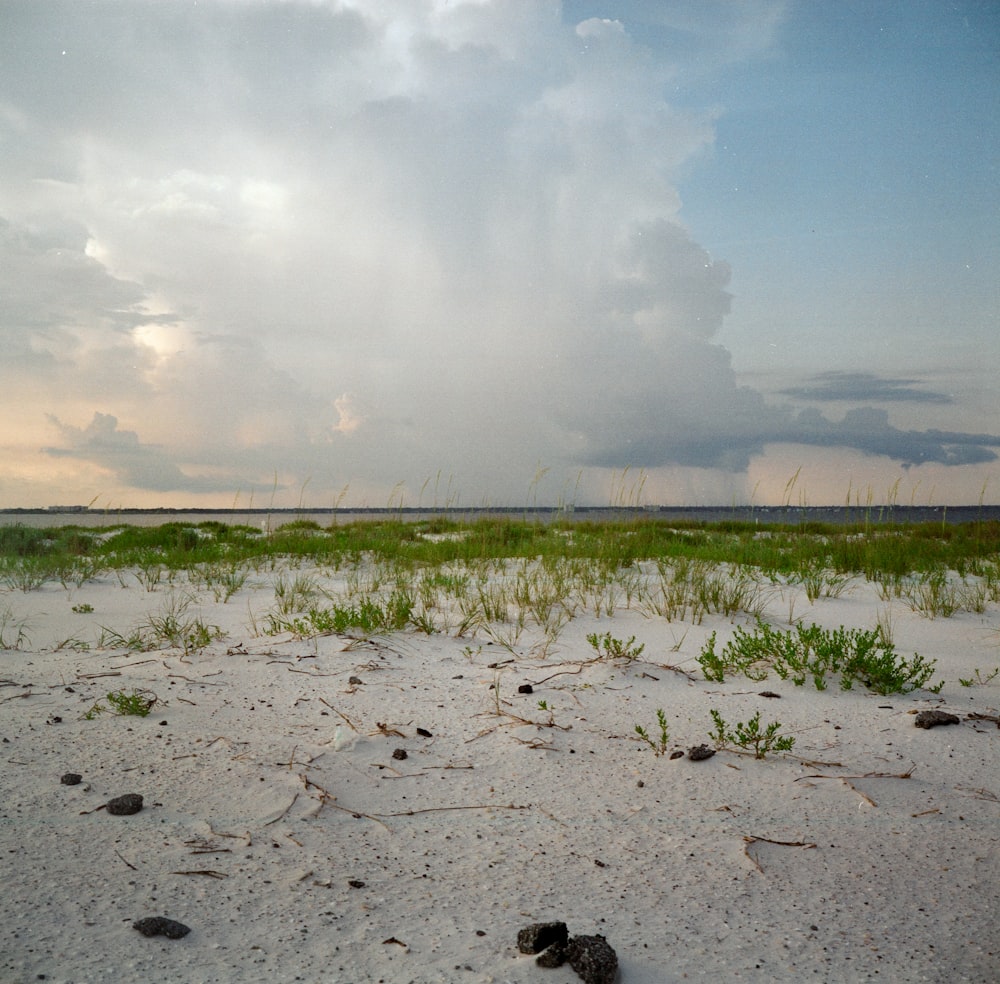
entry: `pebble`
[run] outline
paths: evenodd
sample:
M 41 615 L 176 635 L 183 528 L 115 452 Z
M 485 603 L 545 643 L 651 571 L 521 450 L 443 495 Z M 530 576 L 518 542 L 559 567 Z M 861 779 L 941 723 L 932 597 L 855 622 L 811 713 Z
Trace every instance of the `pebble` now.
M 709 748 L 705 743 L 697 746 L 692 746 L 688 751 L 688 756 L 691 761 L 701 761 L 709 759 L 716 754 L 715 750 Z
M 179 939 L 187 935 L 191 928 L 182 923 L 165 917 L 156 916 L 143 918 L 133 923 L 133 927 L 145 936 L 150 937 L 161 935 L 169 939 Z
M 107 813 L 118 816 L 131 815 L 139 812 L 143 807 L 143 796 L 139 794 L 129 793 L 115 798 L 109 801 L 106 805 Z
M 919 728 L 928 729 L 936 726 L 943 725 L 959 724 L 960 720 L 958 716 L 939 710 L 925 710 L 917 713 L 915 720 L 915 726 Z

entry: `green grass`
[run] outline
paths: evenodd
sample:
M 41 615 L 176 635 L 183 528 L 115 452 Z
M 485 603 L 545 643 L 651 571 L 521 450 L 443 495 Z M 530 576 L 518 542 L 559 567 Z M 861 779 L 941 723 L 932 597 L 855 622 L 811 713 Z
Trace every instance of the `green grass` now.
M 37 530 L 15 525 L 0 528 L 0 589 L 25 592 L 77 587 L 88 581 L 116 579 L 122 588 L 170 595 L 161 610 L 123 634 L 105 628 L 103 644 L 145 649 L 172 646 L 191 653 L 219 636 L 175 599 L 180 589 L 188 599 L 210 592 L 216 602 L 227 602 L 248 586 L 274 585 L 274 605 L 267 613 L 249 612 L 254 633 L 291 632 L 300 636 L 409 630 L 487 638 L 513 652 L 523 646 L 542 657 L 558 649 L 564 626 L 583 613 L 602 619 L 624 609 L 652 618 L 700 623 L 709 615 L 761 622 L 776 598 L 788 596 L 788 623 L 795 624 L 795 599 L 803 593 L 813 605 L 854 589 L 856 581 L 868 579 L 886 603 L 899 599 L 930 619 L 980 611 L 1000 600 L 1000 523 L 888 525 L 758 525 L 750 522 L 686 523 L 647 517 L 608 522 L 535 521 L 509 516 L 460 521 L 445 517 L 411 522 L 390 518 L 324 527 L 312 521 L 295 521 L 266 532 L 245 525 L 169 522 L 156 527 L 116 525 L 95 530 L 68 526 Z M 896 657 L 882 631 L 880 650 L 868 635 L 832 641 L 760 628 L 754 646 L 778 648 L 765 658 L 703 653 L 705 675 L 770 668 L 800 682 L 811 677 L 818 687 L 835 672 L 843 685 L 859 681 L 880 693 L 925 686 L 933 664 Z M 593 644 L 598 655 L 623 664 L 638 657 L 643 643 L 613 641 L 608 633 Z M 27 634 L 7 610 L 2 641 L 23 646 Z M 867 647 L 861 659 L 826 651 L 835 646 Z M 747 642 L 745 629 L 737 629 L 736 641 Z
M 1000 553 L 1000 523 L 992 521 L 950 525 L 920 524 L 873 529 L 865 525 L 776 524 L 763 528 L 750 522 L 688 523 L 646 519 L 615 522 L 543 523 L 506 518 L 485 518 L 469 522 L 440 518 L 415 523 L 396 519 L 360 522 L 323 528 L 312 522 L 292 522 L 265 535 L 251 527 L 210 522 L 191 525 L 174 522 L 155 527 L 113 526 L 96 531 L 69 526 L 35 530 L 17 525 L 0 527 L 0 559 L 10 568 L 26 558 L 96 558 L 109 567 L 136 568 L 156 563 L 173 570 L 206 564 L 264 565 L 273 556 L 296 557 L 334 566 L 369 555 L 396 564 L 439 566 L 456 562 L 467 564 L 500 559 L 539 559 L 544 562 L 588 560 L 611 570 L 623 570 L 641 559 L 753 568 L 772 574 L 809 579 L 810 591 L 832 594 L 843 575 L 861 575 L 871 580 L 950 570 L 964 577 L 996 564 Z
M 0 649 L 11 650 L 17 650 L 29 645 L 31 641 L 29 619 L 25 617 L 19 617 L 15 615 L 13 610 L 8 604 L 0 605 Z

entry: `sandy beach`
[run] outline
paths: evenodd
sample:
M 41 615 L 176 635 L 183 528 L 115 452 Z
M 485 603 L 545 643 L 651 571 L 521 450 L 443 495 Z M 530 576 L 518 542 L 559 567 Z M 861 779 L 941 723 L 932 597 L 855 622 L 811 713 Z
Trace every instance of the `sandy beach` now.
M 0 980 L 61 982 L 567 982 L 581 979 L 568 967 L 544 969 L 515 946 L 519 930 L 534 922 L 565 920 L 571 934 L 602 934 L 615 950 L 622 984 L 683 981 L 992 982 L 1000 965 L 1000 678 L 986 679 L 1000 661 L 1000 613 L 996 605 L 932 619 L 856 576 L 835 596 L 808 600 L 801 585 L 761 582 L 762 616 L 779 630 L 798 624 L 866 629 L 889 622 L 897 652 L 933 660 L 943 688 L 887 696 L 778 678 L 707 680 L 696 659 L 714 631 L 720 646 L 753 620 L 747 614 L 667 620 L 616 590 L 601 604 L 580 605 L 548 638 L 539 624 L 462 626 L 458 611 L 437 611 L 436 632 L 278 632 L 267 617 L 293 577 L 333 596 L 357 573 L 279 564 L 254 571 L 228 599 L 183 573 L 156 583 L 105 574 L 82 584 L 0 592 L 5 619 L 0 686 L 2 900 Z M 686 751 L 711 740 L 714 709 L 728 722 L 778 721 L 795 748 L 760 757 L 734 746 L 695 762 Z M 212 632 L 185 645 L 122 645 L 169 615 Z M 190 928 L 181 939 L 141 935 L 134 922 L 159 915 Z M 107 694 L 137 695 L 153 703 L 146 717 L 113 713 Z M 588 635 L 632 642 L 630 658 L 601 657 Z M 915 713 L 930 708 L 955 714 L 957 725 L 916 728 Z M 142 796 L 141 811 L 117 816 L 106 804 L 128 793 Z M 658 748 L 660 708 L 670 737 Z

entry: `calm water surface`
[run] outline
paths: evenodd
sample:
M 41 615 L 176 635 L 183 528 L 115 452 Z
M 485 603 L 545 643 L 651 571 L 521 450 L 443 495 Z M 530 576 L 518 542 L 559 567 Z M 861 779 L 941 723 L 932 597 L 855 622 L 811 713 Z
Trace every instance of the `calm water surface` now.
M 211 521 L 271 530 L 295 521 L 312 521 L 324 527 L 355 522 L 394 519 L 409 522 L 419 522 L 441 517 L 459 521 L 506 517 L 512 520 L 590 522 L 637 520 L 716 522 L 729 521 L 752 522 L 760 525 L 816 522 L 833 524 L 866 523 L 877 525 L 917 523 L 957 523 L 981 521 L 1000 521 L 1000 506 L 971 506 L 821 507 L 667 507 L 629 508 L 578 507 L 574 509 L 528 507 L 432 510 L 414 508 L 343 510 L 132 510 L 104 511 L 10 510 L 0 511 L 0 525 L 20 525 L 37 528 L 71 525 L 90 528 L 119 525 L 156 526 L 172 522 L 196 524 Z

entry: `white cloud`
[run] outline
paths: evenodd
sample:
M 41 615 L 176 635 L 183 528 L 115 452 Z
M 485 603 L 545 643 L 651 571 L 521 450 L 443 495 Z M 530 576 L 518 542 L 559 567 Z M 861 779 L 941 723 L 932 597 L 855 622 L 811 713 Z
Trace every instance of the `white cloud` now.
M 364 422 L 364 418 L 356 412 L 353 399 L 349 394 L 345 393 L 334 400 L 334 408 L 337 414 L 337 421 L 333 426 L 333 430 L 342 434 L 350 434 L 357 430 Z

